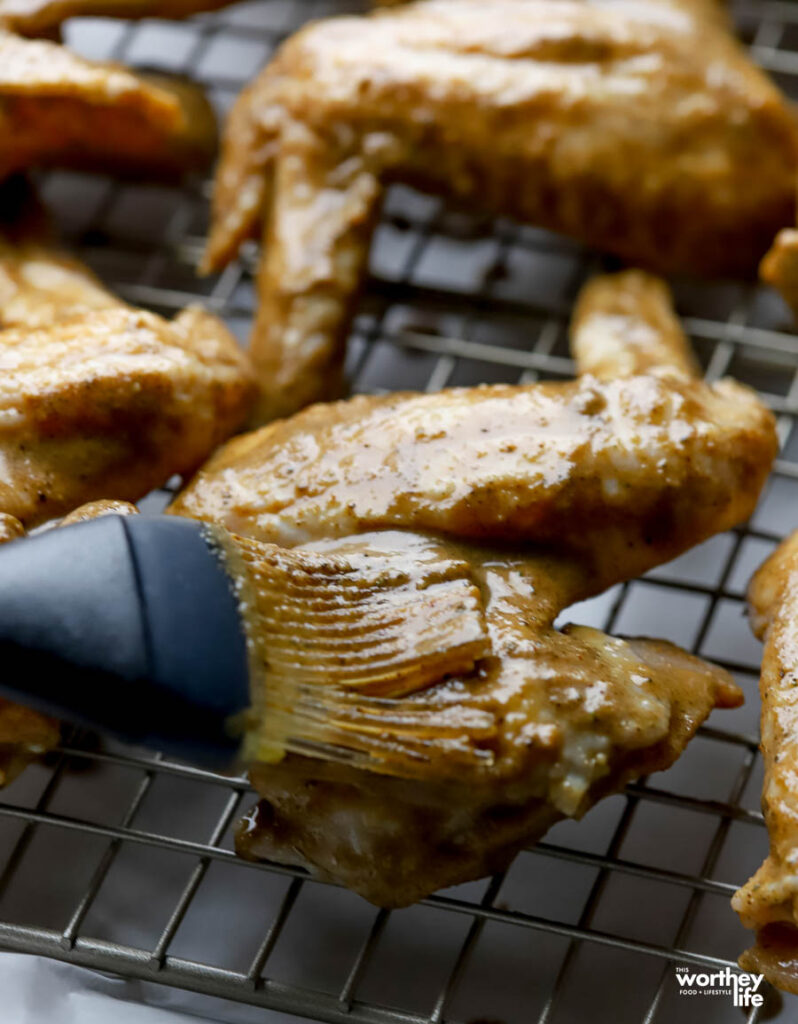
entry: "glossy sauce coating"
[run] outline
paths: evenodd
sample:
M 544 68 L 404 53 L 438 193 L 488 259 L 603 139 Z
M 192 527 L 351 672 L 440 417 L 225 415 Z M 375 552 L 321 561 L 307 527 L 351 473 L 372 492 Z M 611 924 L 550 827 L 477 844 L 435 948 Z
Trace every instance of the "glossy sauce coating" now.
M 226 5 L 232 0 L 0 0 L 0 24 L 20 35 L 33 37 L 38 36 L 48 36 L 59 28 L 68 18 L 81 17 L 158 18 L 180 19 L 202 11 L 213 10 Z
M 752 626 L 765 645 L 760 682 L 762 706 L 761 747 L 766 767 L 762 801 L 770 843 L 770 855 L 749 882 L 734 895 L 733 904 L 744 924 L 757 931 L 757 944 L 740 958 L 741 965 L 748 970 L 764 973 L 772 984 L 798 994 L 798 776 L 795 769 L 798 756 L 798 534 L 794 534 L 779 547 L 753 578 L 748 594 Z
M 215 189 L 213 222 L 205 266 L 216 269 L 229 261 L 244 238 L 263 233 L 264 251 L 258 282 L 260 304 L 251 347 L 262 389 L 261 418 L 287 415 L 312 401 L 333 397 L 340 383 L 343 350 L 357 290 L 365 275 L 371 226 L 386 183 L 398 180 L 462 201 L 470 208 L 511 217 L 562 232 L 656 271 L 751 276 L 778 229 L 794 222 L 798 129 L 788 102 L 734 41 L 721 5 L 710 0 L 428 0 L 371 16 L 328 19 L 308 26 L 292 37 L 238 101 L 229 118 Z
M 668 301 L 659 281 L 631 271 L 590 284 L 578 307 L 573 332 L 578 365 L 606 372 L 604 380 L 587 373 L 574 382 L 454 389 L 431 395 L 401 393 L 318 406 L 234 440 L 214 456 L 172 508 L 176 512 L 223 523 L 230 531 L 289 546 L 319 538 L 390 528 L 431 531 L 474 541 L 542 544 L 580 555 L 601 575 L 622 565 L 626 576 L 636 575 L 749 516 L 777 448 L 772 417 L 751 391 L 729 380 L 710 386 L 687 375 L 686 341 L 671 321 L 660 332 L 649 318 Z M 629 319 L 614 319 L 624 353 L 619 373 L 642 372 L 613 379 L 607 344 L 607 324 L 616 314 L 616 301 L 638 302 L 642 311 L 628 340 Z M 672 361 L 653 370 L 648 346 L 653 337 L 656 359 Z
M 552 616 L 573 597 L 574 567 L 561 566 L 562 577 L 550 560 L 509 561 L 500 557 L 473 567 L 481 586 L 492 651 L 478 675 L 452 679 L 403 702 L 393 711 L 403 729 L 392 725 L 389 711 L 343 717 L 349 742 L 354 724 L 381 730 L 394 739 L 405 730 L 412 735 L 411 752 L 431 748 L 429 760 L 398 778 L 291 755 L 278 765 L 254 764 L 250 776 L 263 801 L 240 829 L 237 846 L 242 855 L 298 864 L 350 888 L 380 906 L 405 906 L 437 889 L 505 868 L 519 849 L 537 840 L 561 816 L 580 817 L 597 799 L 621 789 L 629 780 L 672 765 L 713 707 L 737 706 L 742 696 L 726 674 L 664 642 L 619 640 L 583 626 L 562 632 L 553 628 Z M 403 751 L 395 741 L 389 751 L 378 750 L 393 771 Z M 330 729 L 328 739 L 341 739 Z
M 255 391 L 246 357 L 222 323 L 200 309 L 188 309 L 169 322 L 153 314 L 132 309 L 107 292 L 88 270 L 44 240 L 46 229 L 37 209 L 9 227 L 8 237 L 0 239 L 0 511 L 14 516 L 29 526 L 63 514 L 94 498 L 136 500 L 177 472 L 189 473 L 243 422 Z
M 751 392 L 729 382 L 711 388 L 693 376 L 689 351 L 661 281 L 632 272 L 596 280 L 585 290 L 577 309 L 572 336 L 580 364 L 600 373 L 570 384 L 480 388 L 350 401 L 311 409 L 233 442 L 209 463 L 171 508 L 298 552 L 417 551 L 426 530 L 455 563 L 464 563 L 477 590 L 490 646 L 472 671 L 420 685 L 386 707 L 357 693 L 327 695 L 336 712 L 312 735 L 369 756 L 380 775 L 291 755 L 278 765 L 254 766 L 252 778 L 264 802 L 239 836 L 242 853 L 303 864 L 385 906 L 409 903 L 437 888 L 499 869 L 561 816 L 576 816 L 636 775 L 672 764 L 713 706 L 734 706 L 741 696 L 727 674 L 668 644 L 648 639 L 622 640 L 582 627 L 561 630 L 553 625 L 563 609 L 670 557 L 750 512 L 776 449 L 773 419 Z M 301 715 L 291 727 L 302 736 Z
M 82 502 L 111 494 L 123 499 L 137 499 L 176 472 L 188 472 L 241 423 L 252 387 L 240 350 L 218 321 L 197 309 L 185 311 L 171 324 L 151 314 L 121 308 L 95 312 L 53 327 L 36 330 L 10 328 L 0 334 L 0 508 L 29 525 L 63 514 Z
M 213 157 L 216 141 L 215 119 L 202 91 L 189 82 L 160 75 L 139 76 L 120 66 L 90 62 L 49 41 L 24 39 L 0 27 L 0 180 L 17 171 L 46 165 L 108 171 L 159 178 L 173 178 L 207 165 Z

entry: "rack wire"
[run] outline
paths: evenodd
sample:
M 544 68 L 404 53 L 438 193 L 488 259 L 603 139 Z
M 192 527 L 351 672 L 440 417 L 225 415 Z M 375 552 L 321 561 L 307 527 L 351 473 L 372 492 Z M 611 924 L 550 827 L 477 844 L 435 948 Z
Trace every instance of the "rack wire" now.
M 242 1003 L 331 1022 L 426 1024 L 483 1019 L 561 1024 L 567 1021 L 739 1021 L 728 999 L 679 999 L 674 967 L 731 968 L 748 939 L 727 904 L 731 895 L 759 863 L 767 846 L 758 799 L 756 671 L 759 653 L 742 618 L 744 587 L 750 572 L 798 520 L 798 343 L 780 300 L 751 285 L 678 283 L 677 303 L 709 379 L 731 374 L 757 388 L 777 414 L 783 452 L 753 523 L 570 612 L 568 617 L 613 631 L 664 635 L 730 668 L 747 692 L 748 708 L 715 716 L 672 770 L 601 803 L 582 823 L 562 823 L 501 876 L 438 893 L 406 912 L 376 910 L 349 893 L 310 879 L 298 868 L 237 860 L 230 838 L 236 819 L 254 797 L 245 778 L 231 779 L 74 734 L 46 765 L 34 766 L 0 797 L 0 949 L 33 953 L 227 1000 L 211 1004 L 219 1015 Z M 598 258 L 563 239 L 509 223 L 487 223 L 399 187 L 389 194 L 373 251 L 371 278 L 352 332 L 348 366 L 356 391 L 570 377 L 565 328 L 573 297 Z M 253 251 L 212 281 L 198 280 L 192 272 L 204 238 L 208 183 L 185 189 L 146 188 L 61 173 L 44 179 L 45 192 L 71 242 L 120 295 L 168 314 L 199 298 L 244 337 L 253 311 Z M 87 21 L 69 25 L 69 42 L 91 56 L 188 71 L 205 83 L 220 113 L 285 35 L 306 19 L 342 9 L 327 0 L 260 0 L 180 24 Z M 751 1 L 737 5 L 740 29 L 755 57 L 792 96 L 798 95 L 798 4 Z M 793 1019 L 778 994 L 770 991 L 764 1009 L 748 1014 L 749 1022 Z M 156 508 L 169 498 L 163 491 L 144 502 Z

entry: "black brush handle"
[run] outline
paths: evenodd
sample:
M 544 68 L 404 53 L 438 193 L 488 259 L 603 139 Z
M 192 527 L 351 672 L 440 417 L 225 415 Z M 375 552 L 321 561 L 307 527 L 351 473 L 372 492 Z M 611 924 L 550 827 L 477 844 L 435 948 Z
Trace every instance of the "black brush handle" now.
M 53 530 L 0 547 L 0 695 L 50 714 L 213 768 L 228 765 L 235 756 L 239 743 L 229 730 L 229 719 L 249 706 L 248 662 L 245 635 L 232 582 L 221 553 L 204 523 L 174 517 L 108 516 Z

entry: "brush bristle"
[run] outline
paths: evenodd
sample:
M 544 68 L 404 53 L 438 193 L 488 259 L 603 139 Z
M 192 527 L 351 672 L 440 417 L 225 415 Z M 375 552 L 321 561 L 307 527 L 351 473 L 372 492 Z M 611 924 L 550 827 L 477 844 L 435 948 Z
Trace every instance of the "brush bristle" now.
M 237 537 L 234 542 L 246 569 L 247 594 L 242 596 L 248 622 L 255 689 L 246 754 L 260 760 L 272 760 L 291 750 L 342 760 L 375 759 L 377 763 L 425 760 L 443 755 L 472 762 L 483 760 L 487 752 L 479 749 L 479 741 L 496 727 L 491 716 L 471 709 L 465 717 L 456 701 L 425 700 L 424 690 L 447 679 L 469 675 L 490 651 L 480 595 L 467 562 L 454 558 L 432 540 L 388 533 L 351 541 L 331 542 L 306 548 L 285 549 Z
M 315 693 L 300 692 L 296 706 L 286 715 L 300 715 L 303 723 L 303 738 L 289 740 L 288 751 L 350 763 L 369 770 L 405 776 L 426 774 L 431 765 L 446 766 L 446 773 L 467 768 L 488 767 L 493 763 L 494 755 L 492 747 L 497 731 L 496 717 L 488 711 L 462 705 L 462 693 L 448 692 L 446 686 L 436 689 L 435 700 L 424 700 L 423 695 L 414 695 L 401 701 L 366 697 L 341 691 L 326 693 L 320 702 Z

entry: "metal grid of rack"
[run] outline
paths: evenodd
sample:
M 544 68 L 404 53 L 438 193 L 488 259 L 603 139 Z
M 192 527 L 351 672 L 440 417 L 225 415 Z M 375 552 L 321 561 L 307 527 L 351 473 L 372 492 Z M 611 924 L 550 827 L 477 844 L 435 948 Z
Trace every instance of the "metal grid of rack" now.
M 749 697 L 746 709 L 716 715 L 672 770 L 604 802 L 581 823 L 562 823 L 501 876 L 434 895 L 410 911 L 377 911 L 350 894 L 309 879 L 298 869 L 239 861 L 232 850 L 231 830 L 252 799 L 247 780 L 218 776 L 119 747 L 98 747 L 94 738 L 76 732 L 46 765 L 34 766 L 0 797 L 0 949 L 36 953 L 231 1001 L 215 1008 L 245 1003 L 326 1021 L 422 1024 L 492 1018 L 508 1022 L 625 1021 L 740 1020 L 727 999 L 678 1000 L 674 966 L 730 967 L 747 940 L 727 902 L 764 854 L 756 733 L 758 652 L 742 617 L 744 587 L 751 571 L 798 520 L 798 343 L 780 300 L 748 284 L 675 285 L 680 310 L 710 380 L 728 373 L 758 388 L 778 415 L 783 449 L 753 523 L 570 612 L 567 617 L 619 632 L 661 634 L 732 669 Z M 388 197 L 374 247 L 372 271 L 350 342 L 349 369 L 356 391 L 569 377 L 566 320 L 579 283 L 599 265 L 596 257 L 559 238 L 508 223 L 490 224 L 398 187 Z M 200 281 L 192 273 L 204 236 L 208 185 L 186 189 L 146 188 L 63 174 L 46 177 L 43 188 L 70 241 L 123 298 L 169 313 L 199 298 L 244 338 L 253 309 L 252 251 L 216 279 Z M 325 0 L 258 0 L 183 24 L 87 22 L 69 26 L 68 39 L 87 55 L 190 72 L 206 84 L 220 113 L 283 37 L 305 19 L 342 9 Z M 752 1 L 738 8 L 740 28 L 756 59 L 798 96 L 798 4 Z M 772 991 L 756 1020 L 787 1020 L 790 1008 Z M 163 491 L 144 502 L 157 508 L 169 495 Z

